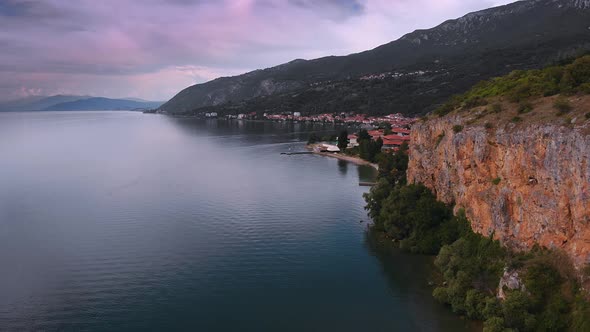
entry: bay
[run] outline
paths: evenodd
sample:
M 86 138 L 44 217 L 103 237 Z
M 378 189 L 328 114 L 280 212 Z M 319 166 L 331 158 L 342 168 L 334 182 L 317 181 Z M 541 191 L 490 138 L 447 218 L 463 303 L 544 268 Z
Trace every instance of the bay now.
M 304 151 L 304 142 L 311 131 L 321 134 L 333 133 L 336 128 L 326 125 L 189 119 L 127 112 L 36 112 L 0 114 L 0 331 L 151 331 L 458 331 L 467 330 L 467 323 L 433 301 L 428 283 L 431 259 L 397 252 L 381 252 L 366 239 L 367 220 L 362 195 L 368 188 L 358 186 L 359 181 L 370 181 L 375 176 L 373 169 L 315 155 L 282 156 L 281 152 Z

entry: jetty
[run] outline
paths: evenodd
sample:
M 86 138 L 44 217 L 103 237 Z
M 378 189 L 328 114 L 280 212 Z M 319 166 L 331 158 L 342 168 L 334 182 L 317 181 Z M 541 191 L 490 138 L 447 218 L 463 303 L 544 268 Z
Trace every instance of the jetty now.
M 309 151 L 304 151 L 302 152 L 282 152 L 281 155 L 300 155 L 313 154 L 313 152 Z

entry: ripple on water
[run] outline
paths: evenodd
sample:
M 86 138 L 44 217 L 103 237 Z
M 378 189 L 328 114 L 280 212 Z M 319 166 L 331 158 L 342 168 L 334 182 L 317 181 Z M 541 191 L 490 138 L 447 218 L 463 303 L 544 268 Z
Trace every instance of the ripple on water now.
M 339 164 L 337 160 L 310 155 L 282 156 L 279 152 L 303 150 L 303 144 L 295 141 L 310 131 L 327 132 L 330 128 L 243 122 L 210 122 L 126 113 L 73 113 L 31 113 L 9 116 L 0 113 L 0 151 L 0 258 L 0 330 L 86 331 L 175 330 L 224 331 L 246 330 L 267 331 L 337 330 L 342 331 L 381 331 L 390 330 L 455 331 L 463 329 L 463 323 L 432 301 L 428 289 L 415 280 L 425 263 L 399 256 L 392 258 L 394 269 L 366 246 L 361 219 L 366 220 L 358 181 L 364 172 L 354 165 Z

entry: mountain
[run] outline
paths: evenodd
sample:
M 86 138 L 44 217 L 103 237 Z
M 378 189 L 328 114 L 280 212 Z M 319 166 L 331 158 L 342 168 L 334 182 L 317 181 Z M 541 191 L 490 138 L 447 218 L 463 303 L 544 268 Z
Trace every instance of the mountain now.
M 139 99 L 112 99 L 100 97 L 65 95 L 57 95 L 49 97 L 41 96 L 34 96 L 16 100 L 0 103 L 0 111 L 61 111 L 84 110 L 116 110 L 155 109 L 162 105 L 163 102 L 159 102 L 147 101 Z
M 432 29 L 415 31 L 395 41 L 365 52 L 344 56 L 333 56 L 312 60 L 297 60 L 278 66 L 233 77 L 225 77 L 186 88 L 158 109 L 162 113 L 198 113 L 211 108 L 219 112 L 272 111 L 300 111 L 307 113 L 350 111 L 373 113 L 401 112 L 409 115 L 424 114 L 435 108 L 450 96 L 465 91 L 478 81 L 505 74 L 516 69 L 535 69 L 590 49 L 590 0 L 527 0 L 468 14 L 458 19 L 447 21 Z
M 70 102 L 82 99 L 89 98 L 89 96 L 61 95 L 49 96 L 51 97 L 43 96 L 33 96 L 15 100 L 0 103 L 0 111 L 31 111 L 42 110 L 57 104 L 61 103 Z
M 56 104 L 44 109 L 50 111 L 72 111 L 77 110 L 81 111 L 86 110 L 124 110 L 147 109 L 152 109 L 157 108 L 163 104 L 160 102 L 143 102 L 125 99 L 112 99 L 100 97 L 94 97 L 90 98 Z

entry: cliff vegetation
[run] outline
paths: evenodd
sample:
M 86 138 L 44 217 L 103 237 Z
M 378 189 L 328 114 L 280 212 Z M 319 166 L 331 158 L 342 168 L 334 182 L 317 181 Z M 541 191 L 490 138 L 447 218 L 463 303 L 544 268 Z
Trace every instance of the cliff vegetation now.
M 383 170 L 377 184 L 365 197 L 368 211 L 374 222 L 373 230 L 398 243 L 401 248 L 415 253 L 436 254 L 435 264 L 441 273 L 432 294 L 439 301 L 447 305 L 455 312 L 471 319 L 484 321 L 484 332 L 509 331 L 590 331 L 590 307 L 588 287 L 590 283 L 590 214 L 589 198 L 590 154 L 590 56 L 584 56 L 570 63 L 541 70 L 520 71 L 479 84 L 465 94 L 454 98 L 432 116 L 413 127 L 407 168 Z M 388 173 L 402 173 L 407 169 L 408 180 L 403 181 L 386 178 Z
M 509 75 L 480 82 L 467 92 L 456 96 L 435 111 L 436 115 L 443 116 L 457 109 L 464 110 L 469 110 L 475 107 L 488 105 L 493 100 L 498 100 L 498 97 L 504 97 L 508 102 L 519 103 L 522 114 L 534 110 L 526 101 L 532 98 L 553 96 L 558 94 L 571 95 L 578 93 L 590 94 L 590 54 L 579 58 L 567 65 L 553 66 L 540 70 L 533 70 L 525 71 L 519 70 L 511 72 Z M 564 112 L 571 110 L 571 108 L 564 99 L 555 103 L 556 108 Z M 491 106 L 491 111 L 498 113 L 502 111 L 501 105 L 495 104 Z
M 486 236 L 473 232 L 463 210 L 454 215 L 452 206 L 436 200 L 436 196 L 422 184 L 406 184 L 399 176 L 406 173 L 403 165 L 398 168 L 394 166 L 381 170 L 378 183 L 365 197 L 367 204 L 366 208 L 373 220 L 372 231 L 398 242 L 401 248 L 415 253 L 436 254 L 435 264 L 442 273 L 432 295 L 439 301 L 448 305 L 456 313 L 472 319 L 484 321 L 484 332 L 529 331 L 590 331 L 590 305 L 583 290 L 581 282 L 590 276 L 577 277 L 572 263 L 563 252 L 538 246 L 526 253 L 514 251 L 502 246 L 493 236 Z M 503 281 L 508 276 L 516 276 L 516 285 Z M 387 174 L 397 174 L 393 178 Z

